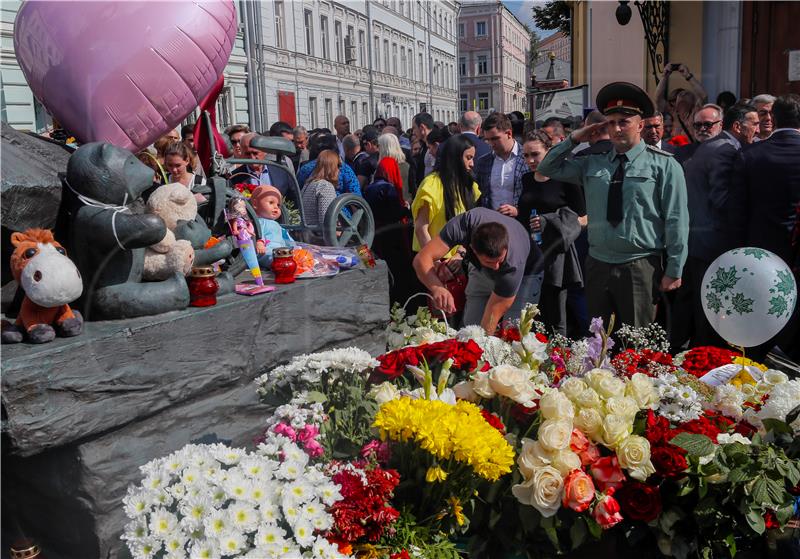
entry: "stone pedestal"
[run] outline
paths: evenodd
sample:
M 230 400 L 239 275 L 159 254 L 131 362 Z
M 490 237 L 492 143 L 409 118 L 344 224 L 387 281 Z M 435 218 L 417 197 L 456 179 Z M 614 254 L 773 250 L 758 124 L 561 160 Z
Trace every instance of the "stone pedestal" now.
M 128 485 L 141 479 L 138 466 L 192 442 L 224 441 L 237 446 L 251 445 L 269 410 L 258 402 L 253 381 L 259 374 L 297 355 L 329 348 L 354 345 L 378 355 L 385 347 L 383 332 L 389 315 L 387 266 L 381 261 L 375 269 L 351 270 L 330 278 L 300 281 L 256 297 L 230 295 L 219 298 L 218 306 L 126 321 L 88 323 L 84 335 L 39 346 L 4 346 L 2 355 L 3 451 L 2 477 L 4 542 L 21 531 L 40 542 L 50 558 L 79 559 L 125 557 L 119 537 L 126 520 L 120 503 Z

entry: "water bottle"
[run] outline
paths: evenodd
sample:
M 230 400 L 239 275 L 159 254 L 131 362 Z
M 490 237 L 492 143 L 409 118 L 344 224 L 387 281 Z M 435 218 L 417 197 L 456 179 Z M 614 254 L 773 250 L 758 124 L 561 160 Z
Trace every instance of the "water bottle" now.
M 541 232 L 533 232 L 532 235 L 535 242 L 540 245 L 542 244 L 542 236 Z M 530 213 L 530 218 L 536 217 L 538 214 L 536 209 L 532 209 Z

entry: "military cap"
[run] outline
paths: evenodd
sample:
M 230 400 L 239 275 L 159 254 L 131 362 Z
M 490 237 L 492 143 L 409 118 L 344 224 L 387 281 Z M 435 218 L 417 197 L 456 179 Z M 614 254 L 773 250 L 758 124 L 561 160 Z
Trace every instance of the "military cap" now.
M 613 82 L 601 88 L 596 97 L 596 104 L 598 109 L 604 114 L 620 113 L 628 115 L 637 115 L 643 118 L 648 118 L 652 116 L 655 110 L 653 102 L 645 91 L 633 84 L 626 82 Z

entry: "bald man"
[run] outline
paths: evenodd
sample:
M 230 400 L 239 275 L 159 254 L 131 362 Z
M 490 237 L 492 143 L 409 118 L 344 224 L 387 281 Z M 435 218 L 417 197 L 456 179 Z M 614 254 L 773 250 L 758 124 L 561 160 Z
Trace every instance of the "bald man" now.
M 486 142 L 480 138 L 481 131 L 482 117 L 478 112 L 472 111 L 468 111 L 464 113 L 459 121 L 459 126 L 461 133 L 469 138 L 475 146 L 475 160 L 491 151 L 491 147 Z

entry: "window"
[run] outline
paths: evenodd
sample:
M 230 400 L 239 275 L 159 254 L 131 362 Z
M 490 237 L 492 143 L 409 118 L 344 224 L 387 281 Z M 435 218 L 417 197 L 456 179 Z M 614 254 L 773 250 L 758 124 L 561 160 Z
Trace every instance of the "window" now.
M 476 22 L 476 36 L 479 37 L 485 37 L 486 35 L 486 22 L 484 21 L 478 21 L 480 22 Z
M 374 51 L 373 55 L 374 55 L 374 71 L 380 71 L 379 63 L 380 59 L 379 52 L 380 54 L 380 40 L 378 36 L 374 36 Z
M 395 76 L 398 74 L 398 46 L 395 42 L 392 45 L 392 71 Z
M 421 53 L 420 52 L 418 56 L 419 60 L 419 80 L 424 81 L 424 65 L 423 54 Z
M 478 105 L 478 110 L 488 110 L 489 106 L 489 92 L 479 92 L 477 97 Z
M 350 118 L 353 129 L 358 129 L 358 119 L 357 106 L 357 102 L 353 101 L 352 100 L 351 105 Z
M 369 120 L 368 113 L 368 103 L 364 102 L 362 104 L 362 121 L 366 124 L 370 122 Z
M 336 61 L 340 63 L 344 62 L 344 49 L 342 31 L 342 25 L 340 21 L 335 21 L 334 28 L 335 39 L 335 43 Z
M 413 80 L 414 78 L 414 59 L 412 50 L 409 47 L 408 52 L 408 77 Z
M 463 38 L 465 35 L 465 24 L 463 23 L 459 23 L 458 26 L 458 34 L 460 38 Z
M 383 41 L 384 57 L 384 64 L 383 69 L 384 73 L 389 73 L 390 69 L 390 56 L 389 43 L 388 39 Z
M 333 109 L 332 100 L 326 97 L 325 102 L 325 126 L 333 129 Z
M 275 23 L 276 43 L 276 47 L 282 49 L 286 48 L 285 41 L 284 5 L 284 1 L 277 1 L 274 3 L 275 11 Z
M 358 58 L 358 62 L 361 67 L 366 67 L 365 42 L 365 33 L 362 29 L 359 32 Z
M 344 100 L 340 99 L 338 105 L 338 114 L 341 115 L 345 115 L 346 113 L 346 104 Z
M 477 60 L 477 74 L 484 75 L 488 73 L 488 61 L 486 55 L 478 55 Z
M 459 111 L 464 112 L 468 111 L 468 98 L 467 94 L 460 94 L 459 99 Z
M 400 75 L 404 77 L 406 77 L 405 76 L 407 65 L 406 48 L 403 46 L 401 46 L 401 54 Z
M 328 18 L 324 16 L 320 17 L 322 48 L 322 57 L 328 60 L 330 56 L 329 49 L 329 37 Z
M 311 129 L 318 128 L 318 114 L 317 97 L 309 97 L 309 109 L 310 121 Z
M 305 30 L 306 52 L 309 56 L 314 56 L 313 29 L 313 14 L 311 10 L 304 10 L 304 26 Z

